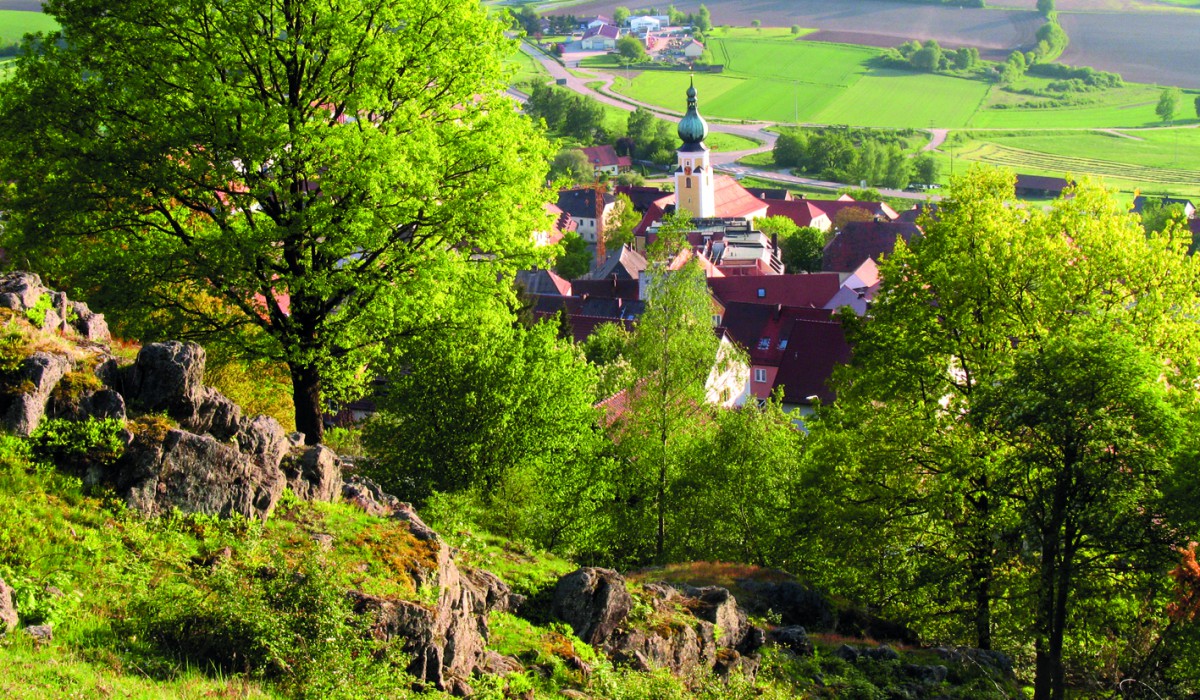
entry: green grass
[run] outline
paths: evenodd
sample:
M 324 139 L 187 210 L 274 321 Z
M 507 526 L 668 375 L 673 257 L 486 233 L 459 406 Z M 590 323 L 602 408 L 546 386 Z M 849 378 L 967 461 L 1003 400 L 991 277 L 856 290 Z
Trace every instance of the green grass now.
M 808 120 L 819 123 L 888 127 L 922 127 L 934 123 L 947 127 L 963 126 L 967 124 L 986 94 L 987 86 L 979 81 L 929 74 L 890 70 L 873 70 L 843 92 L 827 107 Z
M 1102 177 L 1108 185 L 1127 191 L 1139 188 L 1148 191 L 1168 191 L 1179 194 L 1200 195 L 1200 129 L 1140 129 L 1123 132 L 1136 138 L 1126 138 L 1098 131 L 997 133 L 976 132 L 970 140 L 954 147 L 954 155 L 959 164 L 970 161 L 1008 167 L 1020 173 L 1062 176 L 1066 174 Z
M 49 15 L 33 12 L 4 10 L 0 10 L 0 45 L 5 45 L 17 42 L 27 33 L 46 32 L 55 30 L 58 26 L 57 22 Z
M 737 135 L 718 132 L 711 132 L 705 141 L 711 150 L 719 152 L 738 151 L 752 149 L 762 144 L 759 141 Z
M 505 65 L 512 68 L 514 73 L 510 83 L 516 85 L 529 81 L 547 79 L 548 75 L 541 63 L 522 51 L 517 51 L 505 61 Z

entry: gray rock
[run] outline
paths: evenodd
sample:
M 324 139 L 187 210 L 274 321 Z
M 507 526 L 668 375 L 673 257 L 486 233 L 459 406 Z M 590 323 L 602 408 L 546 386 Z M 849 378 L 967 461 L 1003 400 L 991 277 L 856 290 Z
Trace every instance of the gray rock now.
M 1006 677 L 1013 677 L 1014 673 L 1012 660 L 1008 655 L 1000 651 L 960 647 L 949 648 L 945 647 L 940 647 L 935 650 L 938 655 L 945 660 L 963 664 L 974 664 L 999 673 Z
M 25 310 L 36 305 L 42 294 L 47 292 L 38 275 L 32 273 L 19 271 L 5 274 L 0 277 L 0 306 L 20 310 Z
M 519 660 L 511 656 L 505 656 L 493 651 L 486 651 L 482 659 L 480 665 L 480 670 L 484 673 L 491 675 L 505 676 L 514 673 L 519 673 L 524 671 L 524 667 Z
M 53 629 L 51 624 L 39 625 L 24 628 L 24 632 L 34 639 L 35 644 L 40 645 L 52 641 L 53 637 Z
M 906 675 L 922 684 L 929 685 L 936 685 L 944 681 L 948 674 L 948 670 L 946 666 L 940 665 L 929 666 L 916 664 L 906 664 L 902 666 L 902 670 Z
M 245 427 L 241 407 L 213 387 L 202 387 L 200 402 L 195 405 L 189 415 L 179 415 L 181 426 L 192 432 L 210 434 L 219 440 L 226 441 L 233 439 Z M 278 459 L 274 464 L 278 466 Z
M 346 479 L 342 486 L 342 497 L 343 501 L 354 505 L 371 515 L 387 516 L 393 514 L 404 504 L 397 498 L 383 491 L 381 487 L 370 479 L 359 475 L 353 475 Z
M 165 343 L 152 343 L 142 348 L 129 372 L 126 397 L 142 409 L 149 412 L 164 411 L 181 422 L 193 420 L 205 395 L 203 380 L 206 357 L 204 349 L 195 343 L 182 343 L 174 341 Z
M 719 652 L 713 666 L 713 672 L 719 677 L 727 680 L 735 675 L 740 675 L 753 682 L 761 665 L 761 658 L 756 655 L 744 655 L 734 650 L 727 649 Z
M 111 339 L 111 333 L 103 314 L 92 312 L 86 304 L 79 302 L 73 302 L 70 306 L 74 313 L 74 319 L 70 322 L 76 332 L 85 340 L 98 343 L 108 343 Z
M 314 542 L 318 545 L 321 550 L 327 552 L 333 550 L 334 539 L 331 535 L 322 533 L 314 533 L 311 537 Z
M 772 632 L 771 637 L 775 643 L 788 649 L 799 656 L 811 656 L 814 651 L 814 647 L 807 635 L 806 629 L 801 626 L 786 626 L 777 628 Z
M 460 571 L 478 593 L 477 602 L 479 606 L 476 612 L 485 615 L 491 611 L 504 612 L 512 612 L 524 602 L 524 597 L 514 593 L 510 587 L 496 575 L 488 571 L 471 567 L 464 567 Z
M 39 327 L 47 330 L 57 330 L 61 329 L 63 322 L 61 317 L 54 308 L 46 310 L 41 320 Z M 34 325 L 38 325 L 36 319 Z
M 102 419 L 111 418 L 124 420 L 127 416 L 126 407 L 123 397 L 118 393 L 110 389 L 101 389 L 83 399 L 81 403 L 81 412 L 86 416 Z
M 833 655 L 849 662 L 855 662 L 861 655 L 860 651 L 855 647 L 847 644 L 843 644 L 833 651 Z
M 374 616 L 373 631 L 376 637 L 384 639 L 404 639 L 404 650 L 410 655 L 409 673 L 443 691 L 451 690 L 453 679 L 467 677 L 486 663 L 487 617 L 475 611 L 485 608 L 484 597 L 460 571 L 453 560 L 449 546 L 438 539 L 433 560 L 418 566 L 413 573 L 418 590 L 433 588 L 437 600 L 419 602 L 394 600 L 358 592 L 352 594 L 355 612 Z
M 737 646 L 737 651 L 744 655 L 755 653 L 765 645 L 767 637 L 766 633 L 762 628 L 754 626 L 749 626 L 741 641 Z
M 862 656 L 877 661 L 890 661 L 899 659 L 899 654 L 891 647 L 885 644 L 874 648 L 865 648 L 861 650 Z
M 299 447 L 305 445 L 305 435 L 298 431 L 293 431 L 286 436 L 289 443 L 292 447 Z
M 309 447 L 299 454 L 288 458 L 284 464 L 284 471 L 287 476 L 289 488 L 302 500 L 332 502 L 340 496 L 342 491 L 342 481 L 341 466 L 336 454 L 327 447 L 317 445 Z M 280 449 L 285 449 L 288 444 L 280 426 L 276 446 Z
M 592 645 L 604 645 L 620 624 L 627 618 L 632 605 L 632 597 L 626 589 L 624 579 L 613 570 L 589 567 L 584 567 L 561 578 L 556 585 L 552 606 L 552 615 L 570 625 L 580 639 Z
M 38 352 L 24 361 L 16 379 L 18 385 L 25 390 L 11 398 L 4 412 L 4 424 L 11 433 L 26 438 L 35 431 L 45 413 L 47 402 L 54 388 L 70 368 L 70 362 L 65 357 L 44 352 Z
M 18 623 L 18 614 L 14 603 L 13 596 L 14 590 L 2 579 L 0 579 L 0 637 L 14 630 Z
M 268 467 L 209 436 L 201 436 L 180 430 L 170 430 L 161 443 L 145 437 L 136 437 L 121 460 L 117 486 L 126 497 L 130 505 L 147 514 L 155 515 L 176 508 L 186 513 L 200 513 L 227 517 L 237 513 L 249 518 L 264 519 L 270 515 L 286 484 L 286 477 L 278 467 Z
M 777 582 L 753 580 L 739 581 L 739 586 L 751 595 L 747 602 L 752 612 L 764 615 L 768 610 L 781 616 L 784 625 L 803 625 L 808 629 L 820 631 L 832 631 L 837 623 L 836 610 L 825 595 L 798 582 L 792 581 Z
M 708 621 L 720 628 L 721 632 L 718 642 L 719 647 L 732 648 L 740 644 L 747 628 L 746 614 L 740 609 L 734 596 L 725 588 L 714 586 L 699 588 L 684 585 L 680 590 L 687 596 L 696 600 L 687 607 L 699 618 Z

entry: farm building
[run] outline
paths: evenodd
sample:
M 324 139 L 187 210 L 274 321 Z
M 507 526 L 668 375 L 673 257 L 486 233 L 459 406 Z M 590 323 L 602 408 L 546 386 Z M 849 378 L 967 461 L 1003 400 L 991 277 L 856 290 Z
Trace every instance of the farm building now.
M 693 39 L 683 46 L 682 51 L 684 56 L 690 59 L 696 59 L 703 55 L 705 48 L 703 44 Z
M 1152 196 L 1140 195 L 1134 198 L 1132 211 L 1137 214 L 1141 214 L 1144 207 L 1149 203 L 1153 202 L 1163 207 L 1177 205 L 1181 205 L 1188 219 L 1194 219 L 1196 210 L 1190 199 L 1176 198 L 1165 196 Z
M 1015 192 L 1017 196 L 1040 197 L 1058 197 L 1070 184 L 1066 179 L 1054 177 L 1017 174 Z
M 602 24 L 597 26 L 591 27 L 586 31 L 581 41 L 581 45 L 584 50 L 591 51 L 610 51 L 615 49 L 616 41 L 619 36 L 619 28 L 608 24 Z
M 628 25 L 631 31 L 638 34 L 645 34 L 652 31 L 658 31 L 662 28 L 663 23 L 659 18 L 652 16 L 640 16 L 629 18 Z

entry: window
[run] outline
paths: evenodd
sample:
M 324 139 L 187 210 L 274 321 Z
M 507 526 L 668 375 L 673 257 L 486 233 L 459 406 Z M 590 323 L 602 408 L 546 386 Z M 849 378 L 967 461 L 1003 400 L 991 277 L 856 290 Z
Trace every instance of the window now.
M 685 187 L 690 188 L 692 185 L 691 178 L 687 176 L 685 184 Z
M 771 342 L 770 338 L 765 337 L 760 339 L 758 346 L 758 349 L 763 350 L 767 350 L 770 348 Z
M 781 339 L 778 345 L 778 349 L 782 350 L 786 349 L 788 343 L 787 339 Z
M 767 380 L 767 373 L 766 369 L 756 368 L 754 371 L 754 382 L 759 383 L 765 383 Z
M 712 322 L 714 326 L 720 326 L 722 321 L 722 316 L 719 314 L 712 314 Z
M 765 288 L 758 288 L 757 290 L 757 294 L 758 298 L 764 298 L 765 296 Z

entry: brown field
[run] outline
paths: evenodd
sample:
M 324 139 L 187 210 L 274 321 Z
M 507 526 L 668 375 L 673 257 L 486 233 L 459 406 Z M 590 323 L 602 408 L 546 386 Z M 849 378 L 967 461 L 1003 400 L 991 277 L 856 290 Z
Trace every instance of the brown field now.
M 1030 49 L 1041 18 L 1032 10 L 1037 0 L 994 0 L 994 4 L 1023 9 L 967 9 L 883 0 L 841 0 L 835 4 L 826 0 L 705 0 L 715 24 L 747 26 L 756 18 L 766 26 L 798 26 L 820 29 L 825 36 L 807 37 L 878 46 L 894 46 L 911 39 L 933 39 L 948 46 L 975 46 L 987 57 L 995 59 L 1016 48 Z M 1190 39 L 1200 36 L 1200 14 L 1150 0 L 1058 0 L 1060 20 L 1072 41 L 1061 61 L 1120 73 L 1129 81 L 1200 88 L 1200 43 Z M 560 10 L 557 14 L 609 15 L 616 6 L 638 7 L 655 3 L 624 0 L 596 0 Z M 680 0 L 675 6 L 683 12 L 695 12 L 702 0 Z
M 0 0 L 0 10 L 31 11 L 40 12 L 43 4 L 42 0 Z

